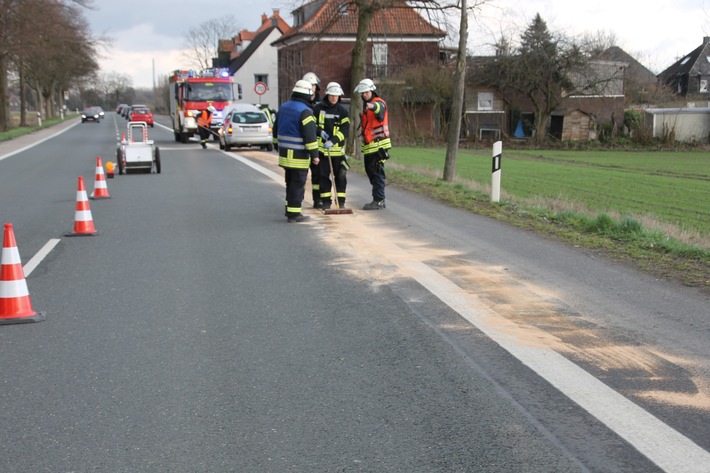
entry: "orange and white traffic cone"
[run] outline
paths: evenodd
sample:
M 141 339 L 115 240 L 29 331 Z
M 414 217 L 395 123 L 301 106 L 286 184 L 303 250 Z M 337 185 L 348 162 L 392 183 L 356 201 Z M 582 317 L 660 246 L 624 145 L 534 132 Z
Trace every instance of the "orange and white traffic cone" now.
M 78 188 L 76 196 L 76 200 L 74 226 L 73 232 L 67 233 L 64 235 L 68 237 L 75 236 L 93 236 L 98 234 L 99 232 L 95 229 L 89 204 L 84 184 L 83 176 L 78 176 Z
M 0 325 L 37 322 L 45 320 L 45 313 L 37 312 L 33 310 L 21 262 L 14 235 L 12 224 L 6 223 L 4 227 L 4 239 L 0 264 Z
M 94 190 L 90 196 L 91 199 L 104 199 L 111 198 L 108 191 L 107 187 L 106 178 L 100 156 L 97 156 L 96 161 L 96 172 L 95 179 Z

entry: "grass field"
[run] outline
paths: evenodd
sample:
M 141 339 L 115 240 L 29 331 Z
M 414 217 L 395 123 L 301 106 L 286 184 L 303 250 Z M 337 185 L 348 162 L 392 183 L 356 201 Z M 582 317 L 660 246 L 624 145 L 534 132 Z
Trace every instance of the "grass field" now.
M 710 236 L 710 153 L 703 151 L 615 151 L 507 150 L 503 149 L 501 184 L 502 197 L 522 201 L 545 204 L 598 214 L 606 213 L 637 218 L 646 225 L 667 224 L 677 228 L 679 232 L 697 233 L 704 238 Z M 421 148 L 394 148 L 390 163 L 396 166 L 415 170 L 431 176 L 441 176 L 444 170 L 445 149 Z M 457 177 L 464 181 L 472 181 L 479 184 L 482 189 L 489 189 L 491 180 L 491 150 L 462 150 L 457 154 Z

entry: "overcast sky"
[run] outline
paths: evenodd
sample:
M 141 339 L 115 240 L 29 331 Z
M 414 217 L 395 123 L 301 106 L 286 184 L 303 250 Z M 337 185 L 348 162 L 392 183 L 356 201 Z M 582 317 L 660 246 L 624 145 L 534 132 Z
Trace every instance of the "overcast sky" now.
M 710 36 L 710 0 L 646 0 L 642 2 L 626 0 L 487 0 L 477 11 L 470 24 L 469 51 L 478 54 L 490 54 L 493 41 L 504 33 L 516 40 L 538 11 L 551 30 L 573 37 L 602 31 L 616 36 L 617 44 L 654 72 L 658 73 L 701 44 L 704 36 Z M 281 15 L 288 23 L 292 23 L 290 12 L 302 0 L 234 0 L 222 2 L 199 0 L 94 0 L 95 10 L 83 10 L 94 34 L 112 38 L 113 42 L 100 62 L 103 73 L 115 71 L 130 76 L 135 87 L 152 87 L 154 66 L 156 75 L 167 75 L 171 70 L 184 67 L 180 49 L 183 45 L 187 31 L 205 22 L 226 15 L 232 15 L 238 22 L 237 29 L 255 30 L 260 26 L 262 13 L 271 14 L 274 8 L 280 9 Z

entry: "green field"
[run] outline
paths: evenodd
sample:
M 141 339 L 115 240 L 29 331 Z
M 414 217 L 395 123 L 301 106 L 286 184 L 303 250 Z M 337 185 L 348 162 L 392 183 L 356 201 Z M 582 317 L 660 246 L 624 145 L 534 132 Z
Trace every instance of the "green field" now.
M 614 213 L 636 217 L 650 217 L 654 220 L 672 225 L 682 231 L 696 232 L 704 236 L 710 235 L 710 154 L 706 151 L 622 151 L 504 150 L 501 171 L 501 193 L 511 200 L 537 201 L 543 199 L 567 202 L 572 208 L 581 206 L 595 213 Z M 443 148 L 395 148 L 392 152 L 391 164 L 442 176 L 446 152 Z M 491 186 L 491 150 L 462 150 L 457 154 L 457 178 L 476 182 L 485 186 Z

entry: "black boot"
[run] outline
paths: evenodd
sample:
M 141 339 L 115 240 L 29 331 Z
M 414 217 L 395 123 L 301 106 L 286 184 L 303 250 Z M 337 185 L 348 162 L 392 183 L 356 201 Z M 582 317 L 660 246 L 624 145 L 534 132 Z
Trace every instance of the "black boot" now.
M 289 224 L 290 223 L 296 223 L 305 222 L 311 219 L 309 218 L 311 217 L 300 214 L 298 214 L 293 216 L 289 216 L 287 220 Z
M 363 210 L 378 210 L 386 208 L 384 200 L 378 201 L 373 200 L 373 201 L 367 204 L 363 207 Z

